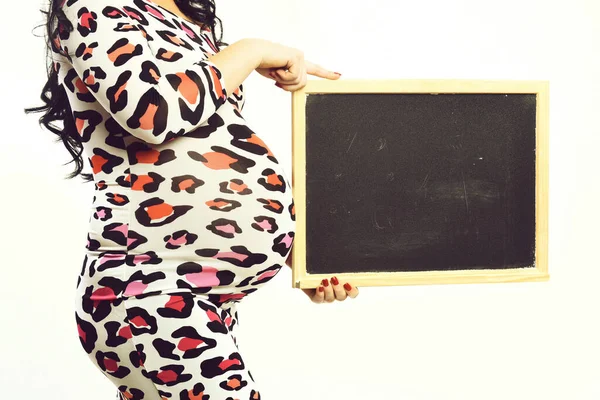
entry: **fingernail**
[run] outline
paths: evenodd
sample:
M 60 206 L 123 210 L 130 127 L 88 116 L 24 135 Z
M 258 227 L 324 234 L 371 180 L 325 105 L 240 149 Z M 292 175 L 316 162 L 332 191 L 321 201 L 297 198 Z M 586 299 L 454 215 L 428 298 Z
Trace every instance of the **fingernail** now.
M 337 280 L 337 276 L 336 278 L 335 276 L 331 278 L 331 280 L 334 285 L 338 285 L 339 283 L 338 278 Z
M 276 86 L 280 88 L 281 88 L 281 86 L 278 81 L 277 83 L 276 81 L 275 86 Z
M 327 279 L 323 279 L 322 282 L 323 286 L 327 287 L 329 284 L 328 280 Z
M 336 74 L 340 76 L 341 76 L 341 73 L 337 72 L 333 72 Z
M 318 292 L 323 292 L 324 291 L 324 287 L 323 286 L 319 286 L 318 290 L 320 291 Z
M 344 286 L 345 289 L 349 291 L 352 289 L 351 285 L 349 283 L 345 283 Z

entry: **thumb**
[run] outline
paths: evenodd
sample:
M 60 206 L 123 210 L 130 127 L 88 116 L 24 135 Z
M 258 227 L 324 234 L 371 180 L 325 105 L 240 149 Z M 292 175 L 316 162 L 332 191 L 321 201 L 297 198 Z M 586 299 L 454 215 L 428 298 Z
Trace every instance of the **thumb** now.
M 323 289 L 322 286 L 318 286 L 317 288 L 310 290 L 313 290 L 312 296 L 310 296 L 312 301 L 315 303 L 320 303 L 324 302 L 325 294 L 324 295 L 324 290 L 319 290 L 319 288 Z

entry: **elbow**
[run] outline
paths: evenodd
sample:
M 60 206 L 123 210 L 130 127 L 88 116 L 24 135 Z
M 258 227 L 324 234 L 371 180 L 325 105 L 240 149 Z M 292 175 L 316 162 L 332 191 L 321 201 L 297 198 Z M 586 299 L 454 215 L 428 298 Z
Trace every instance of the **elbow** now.
M 160 145 L 178 135 L 168 129 L 167 118 L 167 114 L 160 111 L 160 107 L 150 104 L 141 112 L 136 111 L 133 115 L 126 119 L 119 122 L 130 134 L 146 143 L 154 145 Z

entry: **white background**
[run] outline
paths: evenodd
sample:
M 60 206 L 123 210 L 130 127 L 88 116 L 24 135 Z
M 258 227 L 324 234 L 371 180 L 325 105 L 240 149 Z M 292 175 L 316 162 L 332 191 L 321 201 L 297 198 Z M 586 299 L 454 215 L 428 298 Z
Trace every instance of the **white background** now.
M 596 0 L 525 0 L 333 1 L 217 0 L 217 14 L 224 23 L 224 40 L 230 43 L 245 37 L 264 38 L 304 50 L 306 59 L 342 73 L 342 78 L 392 78 L 537 79 L 550 81 L 550 282 L 534 283 L 362 288 L 358 298 L 332 304 L 313 304 L 301 291 L 291 288 L 291 272 L 286 266 L 267 286 L 240 304 L 239 346 L 265 400 L 399 399 L 406 400 L 522 400 L 539 399 L 600 400 L 600 261 L 597 254 L 600 247 L 600 186 L 598 152 L 600 148 L 600 2 Z M 2 213 L 0 278 L 0 390 L 3 399 L 113 400 L 117 390 L 89 361 L 79 343 L 72 307 L 73 292 L 82 260 L 93 185 L 62 178 L 73 169 L 73 164 L 61 166 L 72 158 L 61 143 L 54 143 L 56 136 L 36 125 L 39 114 L 25 115 L 22 108 L 40 104 L 39 95 L 45 80 L 43 43 L 43 29 L 32 29 L 43 21 L 39 1 L 6 1 L 0 31 L 4 43 L 0 67 L 2 134 L 0 149 L 0 209 Z M 291 96 L 254 72 L 244 83 L 247 98 L 244 114 L 251 128 L 272 148 L 291 178 Z

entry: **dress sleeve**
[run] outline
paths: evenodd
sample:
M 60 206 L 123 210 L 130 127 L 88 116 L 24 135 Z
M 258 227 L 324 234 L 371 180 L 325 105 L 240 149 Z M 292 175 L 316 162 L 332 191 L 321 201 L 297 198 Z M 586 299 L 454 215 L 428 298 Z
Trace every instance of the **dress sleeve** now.
M 143 28 L 124 10 L 95 1 L 79 0 L 69 7 L 63 7 L 66 16 L 73 25 L 73 30 L 59 29 L 59 45 L 78 75 L 100 105 L 128 132 L 147 143 L 159 144 L 192 131 L 206 122 L 227 100 L 224 77 L 220 69 L 213 63 L 205 59 L 192 62 L 176 72 L 161 74 Z
M 246 95 L 243 89 L 243 85 L 244 84 L 240 85 L 240 97 L 241 97 L 238 103 L 239 103 L 240 112 L 241 111 L 242 111 L 244 107 L 246 99 Z

